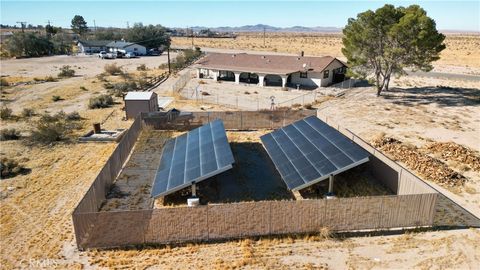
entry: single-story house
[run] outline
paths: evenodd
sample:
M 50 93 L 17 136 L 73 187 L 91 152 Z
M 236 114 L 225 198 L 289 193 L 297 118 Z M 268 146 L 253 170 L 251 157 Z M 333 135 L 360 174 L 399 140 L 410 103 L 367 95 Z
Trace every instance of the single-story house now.
M 248 54 L 244 53 L 235 54 L 213 53 L 207 55 L 196 62 L 197 74 L 197 78 L 210 78 L 217 80 L 233 81 L 238 84 L 241 83 L 257 84 L 260 86 L 271 86 L 311 88 L 322 87 L 343 81 L 344 80 L 347 67 L 345 63 L 331 56 L 317 57 L 274 55 Z
M 156 93 L 152 92 L 128 92 L 124 99 L 125 105 L 126 119 L 133 119 L 140 113 L 155 112 L 159 110 L 158 103 L 158 97 Z
M 147 52 L 146 47 L 143 46 L 135 43 L 122 41 L 112 41 L 106 45 L 108 48 L 110 52 L 121 52 L 125 54 L 131 52 L 136 54 L 137 55 L 146 55 Z
M 112 41 L 106 40 L 79 40 L 77 44 L 80 53 L 89 54 L 98 53 L 101 51 L 107 51 L 107 47 L 106 45 Z

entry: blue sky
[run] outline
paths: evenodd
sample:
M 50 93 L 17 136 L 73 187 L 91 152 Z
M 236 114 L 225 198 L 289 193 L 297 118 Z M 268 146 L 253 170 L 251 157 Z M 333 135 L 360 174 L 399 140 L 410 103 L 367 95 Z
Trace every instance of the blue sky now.
M 345 25 L 349 17 L 355 17 L 357 13 L 370 9 L 375 9 L 387 3 L 404 6 L 415 3 L 420 4 L 437 23 L 437 29 L 451 30 L 480 31 L 480 1 L 476 0 L 466 1 L 361 1 L 194 1 L 58 1 L 7 1 L 1 0 L 0 23 L 13 25 L 18 21 L 25 21 L 34 25 L 45 24 L 49 19 L 55 26 L 69 27 L 71 19 L 77 14 L 82 15 L 91 27 L 94 19 L 97 26 L 106 26 L 125 27 L 127 23 L 142 22 L 146 24 L 160 24 L 171 27 L 204 26 L 210 27 L 221 26 L 238 26 L 250 24 L 265 24 L 283 27 L 299 25 L 304 26 L 328 26 L 341 27 Z

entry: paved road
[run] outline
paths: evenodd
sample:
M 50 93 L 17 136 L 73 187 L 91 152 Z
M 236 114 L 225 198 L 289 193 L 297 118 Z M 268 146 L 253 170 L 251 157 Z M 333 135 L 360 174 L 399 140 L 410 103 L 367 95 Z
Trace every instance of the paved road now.
M 422 77 L 439 78 L 452 79 L 459 80 L 463 80 L 476 81 L 480 82 L 480 76 L 476 75 L 460 74 L 451 73 L 435 72 L 434 71 L 428 72 L 416 71 L 418 72 L 410 72 L 410 71 L 406 73 L 410 76 Z

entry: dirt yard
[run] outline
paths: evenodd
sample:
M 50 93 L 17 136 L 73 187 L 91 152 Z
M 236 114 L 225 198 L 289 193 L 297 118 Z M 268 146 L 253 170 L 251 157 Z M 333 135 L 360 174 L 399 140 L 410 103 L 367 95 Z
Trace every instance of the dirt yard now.
M 144 63 L 151 69 L 161 64 L 165 57 L 147 57 L 129 60 L 100 60 L 93 57 L 58 57 L 1 61 L 1 74 L 9 81 L 34 81 L 34 77 L 56 76 L 59 67 L 67 64 L 77 68 L 78 77 L 51 82 L 46 82 L 2 88 L 1 105 L 10 107 L 16 117 L 1 122 L 2 128 L 17 128 L 23 136 L 20 140 L 0 142 L 0 156 L 13 158 L 29 169 L 28 173 L 0 181 L 0 263 L 4 269 L 18 268 L 37 269 L 128 269 L 184 269 L 188 268 L 211 269 L 419 269 L 477 269 L 480 262 L 480 234 L 478 222 L 460 214 L 455 217 L 440 214 L 436 222 L 443 229 L 419 230 L 389 235 L 332 235 L 326 230 L 314 235 L 252 239 L 206 244 L 189 244 L 178 246 L 141 247 L 128 249 L 78 251 L 75 245 L 71 214 L 114 148 L 115 143 L 79 143 L 76 138 L 89 130 L 94 122 L 103 122 L 103 128 L 127 128 L 132 122 L 122 120 L 124 115 L 120 98 L 115 99 L 117 103 L 109 108 L 91 110 L 87 106 L 89 98 L 106 92 L 103 83 L 94 76 L 103 71 L 104 64 L 116 62 L 134 74 L 137 65 Z M 403 77 L 393 82 L 392 90 L 377 98 L 373 89 L 363 88 L 350 90 L 341 97 L 326 96 L 313 106 L 319 109 L 319 115 L 342 124 L 370 142 L 380 135 L 395 138 L 419 153 L 420 157 L 432 156 L 468 180 L 459 189 L 451 190 L 433 181 L 429 182 L 480 217 L 480 176 L 475 157 L 479 157 L 480 110 L 479 87 L 478 82 L 456 79 Z M 296 53 L 302 49 L 308 54 L 325 54 L 339 56 L 340 37 L 296 37 L 268 37 L 268 48 L 261 48 L 263 41 L 258 37 L 240 37 L 235 45 L 227 40 L 216 40 L 218 47 L 282 51 Z M 29 144 L 28 137 L 40 114 L 46 111 L 53 113 L 61 110 L 69 112 L 77 111 L 82 118 L 81 129 L 75 131 L 68 140 L 54 145 L 40 146 Z M 443 72 L 477 74 L 480 67 L 479 38 L 475 36 L 448 36 L 447 48 L 436 68 Z M 177 97 L 172 107 L 189 110 L 233 110 L 232 106 L 209 104 L 204 105 Z M 473 159 L 462 159 L 459 145 L 472 150 Z M 34 108 L 37 114 L 31 118 L 20 116 L 24 108 Z M 155 91 L 167 91 L 175 78 L 173 77 Z M 439 211 L 453 206 L 449 201 L 442 197 Z M 449 229 L 445 224 L 477 227 L 470 229 Z M 116 75 L 106 78 L 111 82 L 122 81 Z M 60 95 L 63 100 L 53 102 L 53 95 Z M 451 146 L 430 144 L 452 142 Z M 181 42 L 174 39 L 175 45 Z

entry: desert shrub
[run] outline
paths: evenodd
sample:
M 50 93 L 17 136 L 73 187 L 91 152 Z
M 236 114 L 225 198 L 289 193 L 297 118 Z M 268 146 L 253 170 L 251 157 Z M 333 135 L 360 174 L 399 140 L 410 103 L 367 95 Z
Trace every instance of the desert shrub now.
M 51 76 L 46 76 L 45 79 L 46 82 L 53 82 L 57 81 L 56 78 L 55 78 Z
M 197 83 L 202 84 L 207 84 L 205 81 L 201 80 Z
M 68 65 L 65 65 L 60 68 L 60 72 L 58 73 L 58 77 L 66 78 L 69 77 L 73 77 L 75 74 L 75 70 L 73 69 Z
M 139 89 L 143 89 L 151 87 L 153 85 L 146 79 L 144 78 L 147 76 L 142 76 L 141 78 L 137 80 L 138 87 Z
M 112 64 L 106 64 L 104 67 L 105 73 L 109 74 L 110 75 L 118 75 L 122 73 L 123 73 L 122 69 L 114 63 Z
M 142 64 L 136 67 L 137 71 L 146 71 L 147 69 L 146 65 L 144 64 Z
M 249 91 L 245 91 L 244 94 L 249 95 L 250 95 L 250 92 Z
M 105 78 L 106 74 L 105 73 L 101 73 L 96 76 L 99 81 L 107 82 L 107 79 Z
M 18 140 L 20 137 L 20 132 L 13 128 L 11 129 L 4 129 L 0 130 L 0 139 L 1 141 L 12 140 Z
M 7 119 L 12 118 L 13 114 L 11 109 L 7 107 L 2 107 L 0 110 L 0 119 Z
M 208 96 L 211 95 L 207 92 L 202 92 L 202 95 L 204 96 Z
M 121 83 L 116 83 L 112 85 L 113 86 L 109 89 L 108 93 L 117 97 L 123 97 L 126 93 L 130 91 L 134 91 L 138 89 L 137 84 L 134 82 L 119 82 Z
M 82 86 L 80 86 L 80 89 L 83 91 L 88 91 L 88 89 L 86 87 Z
M 22 111 L 21 115 L 23 115 L 21 116 L 27 118 L 35 115 L 35 111 L 33 109 L 29 108 L 24 108 Z
M 195 50 L 189 49 L 184 50 L 184 51 L 175 58 L 171 64 L 171 68 L 175 70 L 180 70 L 184 68 L 192 63 L 199 58 L 202 54 L 202 53 L 199 47 L 196 47 Z
M 12 177 L 20 173 L 24 170 L 24 167 L 22 166 L 16 161 L 12 159 L 4 157 L 3 156 L 0 160 L 0 173 L 2 178 L 11 177 Z
M 5 86 L 9 86 L 9 84 L 8 82 L 5 78 L 1 78 L 0 81 L 0 86 L 3 86 L 1 87 Z
M 69 134 L 75 129 L 79 129 L 80 125 L 69 120 L 68 119 L 68 115 L 62 111 L 54 115 L 46 114 L 42 115 L 36 124 L 35 129 L 32 131 L 31 138 L 33 142 L 43 144 L 49 144 L 64 140 L 68 134 Z
M 52 101 L 55 102 L 62 100 L 63 99 L 59 96 L 57 95 L 53 95 L 55 96 L 52 96 Z
M 90 98 L 89 103 L 89 105 L 88 105 L 90 109 L 105 108 L 109 107 L 114 104 L 114 102 L 112 96 L 108 95 L 101 95 L 99 96 Z
M 65 119 L 68 121 L 76 121 L 81 120 L 81 118 L 80 114 L 76 111 L 69 113 L 65 115 Z
M 37 77 L 35 77 L 32 79 L 36 82 L 44 81 L 45 80 Z
M 106 89 L 113 89 L 114 87 L 114 85 L 108 82 L 107 82 L 103 84 L 103 87 Z
M 304 108 L 309 110 L 313 109 L 313 105 L 310 103 L 308 103 L 304 105 Z

